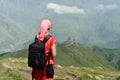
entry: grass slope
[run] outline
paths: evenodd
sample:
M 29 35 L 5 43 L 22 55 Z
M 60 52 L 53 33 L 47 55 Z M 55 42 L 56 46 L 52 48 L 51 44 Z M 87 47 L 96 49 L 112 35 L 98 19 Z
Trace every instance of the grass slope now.
M 64 43 L 57 46 L 57 55 L 55 59 L 56 63 L 55 74 L 55 80 L 119 80 L 120 78 L 120 72 L 114 70 L 113 66 L 111 66 L 109 60 L 108 61 L 106 57 L 102 57 L 105 56 L 104 52 L 111 54 L 114 52 L 116 53 L 111 59 L 111 62 L 117 61 L 117 59 L 115 58 L 119 58 L 118 55 L 119 49 L 113 50 L 112 52 L 108 49 L 103 49 L 95 47 L 94 48 L 86 47 L 82 45 L 75 42 L 75 41 L 67 40 L 69 41 L 65 41 Z M 27 80 L 31 78 L 31 68 L 28 67 L 27 62 L 28 49 L 24 49 L 16 52 L 12 52 L 3 54 L 0 55 L 0 72 L 1 70 L 0 76 L 0 80 Z M 25 77 L 28 76 L 30 77 Z
M 55 80 L 119 80 L 120 72 L 109 70 L 106 69 L 102 67 L 92 67 L 94 68 L 86 67 L 72 67 L 74 66 L 65 67 L 58 65 L 56 65 L 55 70 L 55 77 L 54 75 Z M 0 72 L 1 70 L 0 76 L 0 80 L 9 80 L 7 79 L 12 80 L 30 80 L 31 78 L 31 67 L 30 69 L 27 65 L 27 58 L 16 58 L 10 57 L 8 58 L 0 59 Z
M 94 46 L 93 49 L 94 52 L 100 54 L 108 61 L 117 69 L 120 70 L 120 48 L 115 49 L 101 48 Z
M 113 68 L 107 60 L 100 54 L 96 52 L 91 48 L 90 47 L 86 47 L 73 41 L 67 40 L 69 41 L 66 41 L 62 44 L 57 46 L 57 55 L 55 59 L 57 65 L 58 64 L 64 66 L 69 66 L 73 65 L 71 66 L 86 67 L 95 67 L 100 66 L 106 68 L 113 69 Z M 18 57 L 26 58 L 28 54 L 28 49 L 25 49 L 15 52 L 8 53 L 0 55 L 1 56 L 0 58 L 13 57 L 15 57 L 20 58 Z
M 94 52 L 92 48 L 88 47 L 86 47 L 73 41 L 67 41 L 57 47 L 58 49 L 57 48 L 57 53 L 56 62 L 63 65 L 67 66 L 71 66 L 70 65 L 82 67 L 82 66 L 91 67 L 99 66 L 108 68 L 112 68 L 110 64 L 102 55 L 95 52 Z

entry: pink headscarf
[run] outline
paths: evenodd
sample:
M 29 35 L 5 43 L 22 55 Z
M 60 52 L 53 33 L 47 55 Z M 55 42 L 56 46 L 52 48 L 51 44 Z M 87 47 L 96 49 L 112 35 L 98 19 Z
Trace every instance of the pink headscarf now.
M 46 36 L 47 35 L 45 35 L 47 30 L 51 28 L 51 22 L 48 20 L 43 20 L 41 23 L 39 30 L 39 34 L 38 32 L 37 37 L 40 41 L 43 41 Z

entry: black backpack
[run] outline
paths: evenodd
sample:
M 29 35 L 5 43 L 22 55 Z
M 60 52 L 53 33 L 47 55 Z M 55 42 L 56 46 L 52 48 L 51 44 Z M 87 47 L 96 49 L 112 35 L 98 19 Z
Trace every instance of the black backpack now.
M 28 66 L 34 68 L 40 69 L 44 68 L 44 67 L 46 63 L 45 50 L 45 44 L 51 36 L 52 35 L 47 35 L 46 37 L 41 43 L 37 42 L 36 41 L 29 45 L 28 54 Z

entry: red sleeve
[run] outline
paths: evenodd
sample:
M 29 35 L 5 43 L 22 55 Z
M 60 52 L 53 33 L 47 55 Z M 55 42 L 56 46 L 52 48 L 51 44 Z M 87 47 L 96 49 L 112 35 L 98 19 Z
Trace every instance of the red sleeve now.
M 56 41 L 56 39 L 52 36 L 50 39 L 50 45 L 52 46 Z

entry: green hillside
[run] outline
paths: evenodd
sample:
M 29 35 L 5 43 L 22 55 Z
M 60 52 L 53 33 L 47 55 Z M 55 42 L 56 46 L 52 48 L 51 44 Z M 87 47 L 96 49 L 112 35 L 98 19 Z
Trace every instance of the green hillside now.
M 96 47 L 87 47 L 77 43 L 73 40 L 68 40 L 63 43 L 59 45 L 57 45 L 57 55 L 55 59 L 56 63 L 55 74 L 55 80 L 119 80 L 120 78 L 120 72 L 116 71 L 114 65 L 112 67 L 111 63 L 113 62 L 116 63 L 116 61 L 119 61 L 119 54 L 117 54 L 120 50 L 118 49 L 112 49 L 114 50 L 108 49 L 104 49 Z M 31 78 L 31 68 L 28 67 L 27 62 L 28 49 L 24 49 L 16 52 L 5 53 L 0 55 L 0 72 L 1 70 L 0 76 L 0 80 L 27 80 Z M 112 55 L 115 51 L 115 55 L 112 57 L 109 56 Z M 108 54 L 109 52 L 109 55 L 106 56 L 105 52 Z M 118 64 L 120 63 L 118 62 L 117 62 Z M 25 77 L 28 76 L 30 77 Z
M 111 66 L 109 61 L 105 60 L 107 59 L 105 58 L 100 54 L 94 51 L 93 48 L 87 47 L 84 46 L 73 41 L 69 40 L 67 41 L 64 42 L 64 43 L 57 46 L 57 56 L 55 58 L 56 64 L 58 64 L 64 66 L 70 66 L 85 67 L 96 67 L 100 66 L 105 68 L 114 69 L 113 66 Z M 24 49 L 16 52 L 7 53 L 0 55 L 1 56 L 0 58 L 11 57 L 17 57 L 17 58 L 21 57 L 26 58 L 28 54 L 28 49 Z
M 120 48 L 115 49 L 101 48 L 95 46 L 93 47 L 92 47 L 94 52 L 100 54 L 109 62 L 111 63 L 109 64 L 112 64 L 116 69 L 120 70 Z
M 117 68 L 116 69 L 120 70 L 120 49 L 114 49 L 100 48 L 95 46 L 93 47 L 87 47 L 75 42 L 76 41 L 70 40 L 68 40 L 63 43 L 57 46 L 57 56 L 55 58 L 56 64 L 59 64 L 63 66 L 71 66 L 86 67 L 95 67 L 99 66 L 111 69 Z M 0 55 L 0 60 L 1 58 L 14 57 L 19 58 L 21 57 L 26 58 L 28 55 L 28 49 L 24 49 L 16 52 L 12 52 L 6 53 Z
M 100 54 L 94 51 L 93 48 L 87 47 L 73 41 L 69 40 L 65 42 L 57 47 L 57 53 L 56 62 L 63 65 L 68 66 L 72 66 L 70 65 L 75 66 L 83 67 L 81 66 L 91 67 L 95 67 L 99 66 L 109 68 L 114 68 L 112 67 L 111 67 L 110 63 L 105 59 L 107 58 L 105 58 Z

